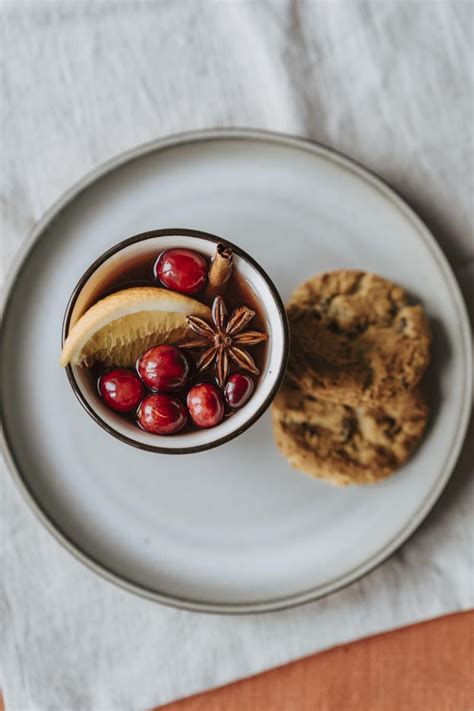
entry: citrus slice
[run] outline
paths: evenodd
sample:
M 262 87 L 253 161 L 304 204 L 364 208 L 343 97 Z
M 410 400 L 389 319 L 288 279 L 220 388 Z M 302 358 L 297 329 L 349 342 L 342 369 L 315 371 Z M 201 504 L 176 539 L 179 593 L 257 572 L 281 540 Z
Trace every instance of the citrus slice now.
M 154 345 L 165 343 L 179 343 L 187 333 L 186 315 L 195 315 L 206 319 L 210 319 L 210 309 L 203 304 L 187 296 L 156 287 L 134 287 L 116 292 L 102 299 L 89 308 L 79 319 L 71 329 L 64 343 L 60 361 L 61 365 L 90 365 L 98 361 L 106 365 L 132 366 L 143 351 Z

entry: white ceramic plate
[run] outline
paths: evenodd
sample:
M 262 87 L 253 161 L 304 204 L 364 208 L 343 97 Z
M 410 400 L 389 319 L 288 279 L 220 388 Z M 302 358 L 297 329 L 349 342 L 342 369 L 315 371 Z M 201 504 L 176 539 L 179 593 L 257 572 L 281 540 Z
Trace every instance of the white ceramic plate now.
M 108 579 L 155 600 L 197 610 L 235 612 L 271 610 L 315 599 L 345 586 L 381 563 L 413 532 L 432 507 L 450 476 L 464 437 L 470 407 L 471 371 L 469 329 L 463 301 L 447 262 L 426 227 L 394 192 L 364 169 L 328 149 L 302 140 L 258 131 L 226 130 L 188 134 L 145 145 L 104 165 L 64 196 L 39 223 L 21 256 L 7 301 L 4 336 L 3 383 L 5 433 L 13 477 L 42 521 L 72 553 Z M 83 411 L 58 363 L 63 313 L 72 289 L 91 261 L 116 242 L 149 229 L 174 226 L 194 228 L 221 235 L 243 247 L 261 263 L 286 298 L 297 283 L 318 271 L 345 267 L 372 270 L 399 282 L 426 305 L 434 327 L 434 359 L 427 383 L 434 413 L 422 445 L 406 467 L 385 482 L 369 487 L 338 490 L 291 470 L 273 445 L 269 414 L 236 440 L 206 453 L 174 457 L 139 451 L 109 436 Z

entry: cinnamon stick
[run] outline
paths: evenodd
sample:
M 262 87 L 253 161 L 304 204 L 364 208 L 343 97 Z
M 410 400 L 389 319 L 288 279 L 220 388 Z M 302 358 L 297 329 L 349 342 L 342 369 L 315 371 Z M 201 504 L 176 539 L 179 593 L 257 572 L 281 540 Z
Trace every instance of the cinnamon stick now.
M 232 265 L 233 253 L 231 248 L 226 246 L 222 243 L 218 243 L 216 247 L 216 251 L 211 263 L 208 278 L 208 284 L 206 292 L 206 298 L 210 300 L 221 294 L 225 291 L 225 287 L 232 273 Z

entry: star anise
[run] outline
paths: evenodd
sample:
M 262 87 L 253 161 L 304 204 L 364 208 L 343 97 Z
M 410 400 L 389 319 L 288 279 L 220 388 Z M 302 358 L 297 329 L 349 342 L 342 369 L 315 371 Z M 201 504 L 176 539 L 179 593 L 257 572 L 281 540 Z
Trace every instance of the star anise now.
M 228 377 L 232 360 L 241 369 L 258 376 L 259 371 L 252 357 L 242 346 L 250 346 L 255 345 L 267 339 L 267 335 L 262 332 L 248 330 L 244 331 L 245 326 L 255 317 L 255 311 L 245 306 L 240 307 L 234 310 L 229 319 L 224 301 L 220 295 L 214 299 L 212 306 L 212 325 L 197 316 L 186 316 L 188 327 L 198 335 L 199 339 L 183 343 L 179 347 L 191 349 L 199 348 L 205 348 L 197 363 L 197 370 L 204 370 L 208 368 L 215 362 L 217 381 L 222 388 Z

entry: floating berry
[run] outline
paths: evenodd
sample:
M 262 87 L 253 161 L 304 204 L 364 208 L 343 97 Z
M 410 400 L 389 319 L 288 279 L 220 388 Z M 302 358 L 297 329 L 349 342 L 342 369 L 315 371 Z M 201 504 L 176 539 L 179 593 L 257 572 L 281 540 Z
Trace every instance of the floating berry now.
M 207 280 L 208 266 L 205 259 L 198 253 L 192 250 L 184 249 L 171 249 L 160 254 L 153 267 L 153 274 L 163 285 L 175 291 L 185 294 L 194 294 L 202 290 Z
M 170 392 L 182 389 L 187 383 L 191 374 L 191 367 L 189 362 L 183 352 L 177 347 L 167 344 L 155 346 L 144 352 L 137 362 L 137 370 L 140 377 L 146 386 L 153 391 Z
M 220 391 L 213 383 L 202 383 L 194 386 L 189 392 L 187 398 L 187 406 L 191 417 L 195 425 L 201 428 L 211 428 L 217 425 L 223 419 L 224 413 L 224 402 Z
M 169 435 L 174 434 L 181 430 L 185 425 L 187 420 L 187 414 L 186 409 L 183 403 L 169 395 L 163 394 L 150 394 L 142 400 L 137 412 L 137 420 L 140 426 L 146 431 L 154 434 L 163 435 Z
M 227 402 L 230 407 L 236 409 L 242 407 L 248 400 L 253 392 L 254 386 L 253 380 L 249 377 L 240 373 L 234 373 L 229 378 L 225 387 L 224 394 Z
M 136 374 L 132 371 L 126 369 L 119 368 L 108 371 L 99 378 L 98 385 L 100 394 L 105 403 L 113 410 L 124 413 L 130 412 L 136 409 L 145 394 L 145 390 L 142 383 Z

